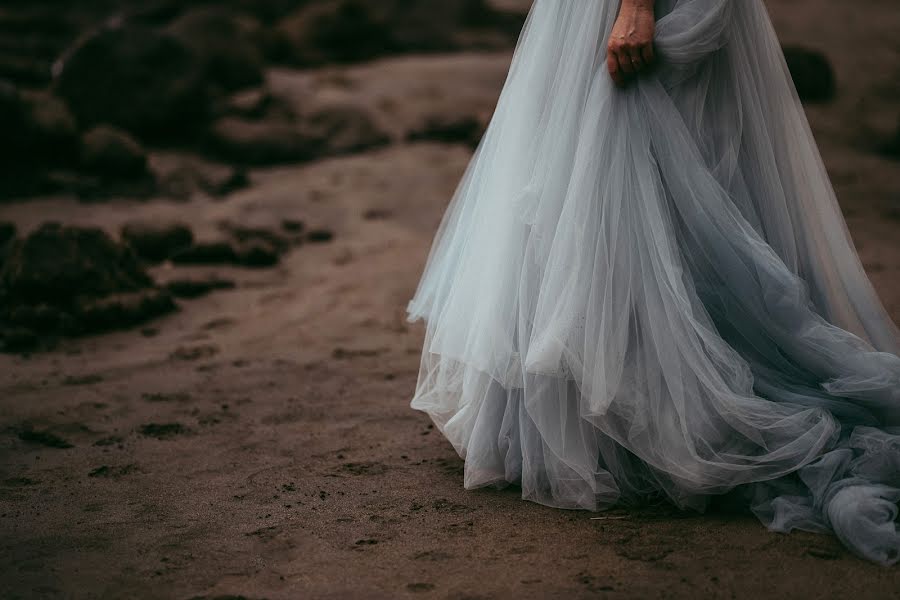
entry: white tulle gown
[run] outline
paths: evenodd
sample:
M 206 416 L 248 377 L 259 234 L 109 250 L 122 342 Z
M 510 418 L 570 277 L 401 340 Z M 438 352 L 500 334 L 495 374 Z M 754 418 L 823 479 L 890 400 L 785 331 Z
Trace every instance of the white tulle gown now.
M 523 498 L 556 507 L 595 510 L 662 497 L 681 507 L 703 510 L 712 496 L 732 492 L 773 530 L 833 531 L 853 552 L 887 565 L 900 559 L 900 540 L 895 521 L 900 490 L 900 334 L 876 296 L 856 254 L 761 0 L 658 0 L 656 45 L 660 66 L 623 90 L 615 87 L 605 68 L 606 41 L 618 12 L 619 0 L 537 0 L 531 9 L 493 119 L 440 225 L 417 290 L 408 307 L 408 319 L 428 322 L 413 407 L 428 413 L 465 461 L 465 487 L 520 484 Z

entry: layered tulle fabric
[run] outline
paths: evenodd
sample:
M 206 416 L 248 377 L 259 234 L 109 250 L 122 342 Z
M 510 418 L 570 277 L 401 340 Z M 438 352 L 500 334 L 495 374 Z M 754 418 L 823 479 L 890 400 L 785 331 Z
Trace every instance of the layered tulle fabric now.
M 900 334 L 881 305 L 857 257 L 766 12 L 759 0 L 661 0 L 657 2 L 659 67 L 623 90 L 615 87 L 605 69 L 606 41 L 618 12 L 618 0 L 537 0 L 531 9 L 492 122 L 442 220 L 416 292 L 408 306 L 409 319 L 428 322 L 413 407 L 428 413 L 465 461 L 465 487 L 519 483 L 525 498 L 557 507 L 593 510 L 663 496 L 679 506 L 704 510 L 711 496 L 731 492 L 743 497 L 766 524 L 777 530 L 833 531 L 857 553 L 888 565 L 900 559 L 900 539 L 894 523 L 900 491 Z

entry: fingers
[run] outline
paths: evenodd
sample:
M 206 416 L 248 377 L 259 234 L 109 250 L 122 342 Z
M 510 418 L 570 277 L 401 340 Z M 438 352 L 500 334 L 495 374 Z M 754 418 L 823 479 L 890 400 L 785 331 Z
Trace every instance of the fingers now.
M 607 67 L 611 77 L 617 86 L 623 86 L 625 83 L 625 78 L 620 68 L 618 60 L 615 54 L 610 51 L 607 57 Z
M 651 44 L 638 46 L 633 46 L 626 44 L 613 42 L 608 46 L 607 67 L 616 85 L 624 85 L 630 79 L 652 66 L 655 60 L 655 55 Z
M 646 65 L 639 48 L 635 48 L 628 52 L 628 58 L 635 72 L 639 72 L 645 69 Z
M 626 75 L 626 77 L 635 74 L 637 70 L 634 65 L 630 56 L 627 51 L 622 50 L 616 53 L 617 60 L 621 69 Z

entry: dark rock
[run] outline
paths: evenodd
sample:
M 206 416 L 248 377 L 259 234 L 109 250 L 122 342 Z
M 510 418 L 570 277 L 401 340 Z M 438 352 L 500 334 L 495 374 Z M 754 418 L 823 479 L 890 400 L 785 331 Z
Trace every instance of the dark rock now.
M 833 99 L 836 92 L 836 78 L 832 67 L 826 56 L 819 51 L 793 46 L 785 46 L 783 49 L 785 58 L 800 99 L 809 102 L 825 102 Z
M 90 332 L 96 332 L 129 327 L 169 313 L 177 309 L 172 296 L 163 290 L 150 289 L 137 292 L 117 294 L 102 298 L 89 299 L 81 301 L 78 306 L 78 315 L 80 323 Z
M 254 121 L 231 117 L 226 117 L 214 123 L 208 138 L 208 147 L 211 152 L 228 160 L 248 165 L 262 165 L 306 161 L 315 157 L 315 150 L 308 139 L 293 123 L 285 121 Z
M 123 466 L 111 467 L 104 465 L 94 469 L 88 473 L 88 477 L 97 477 L 118 479 L 131 473 L 137 470 L 137 466 L 134 464 L 128 464 Z
M 437 2 L 430 0 L 323 0 L 315 3 L 306 3 L 282 20 L 278 27 L 290 46 L 290 61 L 303 65 L 312 65 L 360 61 L 387 54 L 402 52 L 457 50 L 470 45 L 507 46 L 514 42 L 522 24 L 521 17 L 514 17 L 495 10 L 484 0 L 444 0 Z M 463 34 L 471 28 L 479 29 L 492 28 L 496 33 L 479 43 L 478 39 L 471 41 Z
M 212 277 L 205 279 L 178 279 L 168 282 L 165 287 L 173 295 L 179 298 L 192 299 L 201 297 L 217 290 L 228 289 L 233 289 L 235 285 L 234 281 Z
M 159 439 L 168 439 L 176 436 L 185 434 L 189 432 L 188 428 L 179 423 L 169 423 L 163 424 L 151 423 L 140 426 L 139 431 L 142 435 Z
M 252 267 L 270 267 L 278 264 L 280 257 L 280 252 L 270 243 L 263 240 L 251 240 L 239 245 L 238 249 L 237 262 L 243 266 Z
M 67 193 L 83 199 L 97 198 L 112 190 L 104 185 L 104 181 L 100 176 L 69 169 L 55 169 L 45 172 L 41 189 L 38 193 Z
M 176 309 L 170 294 L 155 287 L 130 247 L 115 242 L 102 230 L 91 228 L 65 227 L 55 224 L 46 224 L 23 239 L 14 242 L 0 270 L 0 324 L 8 328 L 3 337 L 5 350 L 14 350 L 22 345 L 8 331 L 22 328 L 45 335 L 81 335 L 134 325 Z
M 118 244 L 100 229 L 71 227 L 48 223 L 15 244 L 0 275 L 0 284 L 5 295 L 34 304 L 46 301 L 56 303 L 60 298 L 99 297 L 115 293 L 138 291 L 152 286 L 152 281 L 139 265 L 135 256 L 129 249 Z
M 82 165 L 87 171 L 114 178 L 127 178 L 147 176 L 147 156 L 140 143 L 127 133 L 116 128 L 106 125 L 100 125 L 90 130 L 82 136 L 82 154 L 81 161 Z
M 64 379 L 63 384 L 69 386 L 75 386 L 92 385 L 104 381 L 103 375 L 93 373 L 92 374 L 80 375 L 74 375 L 68 376 Z
M 10 197 L 30 195 L 47 191 L 52 187 L 47 183 L 45 174 L 48 170 L 61 165 L 74 163 L 77 157 L 78 139 L 76 122 L 66 106 L 60 99 L 44 92 L 22 92 L 7 82 L 0 81 L 0 129 L 3 133 L 3 143 L 0 147 L 0 197 Z
M 279 233 L 264 227 L 254 227 L 234 224 L 227 221 L 221 225 L 222 229 L 238 242 L 237 247 L 237 259 L 239 264 L 249 267 L 270 267 L 278 264 L 281 255 L 288 251 L 292 245 L 290 240 Z
M 306 238 L 309 242 L 318 243 L 323 243 L 332 241 L 334 239 L 334 235 L 331 231 L 324 229 L 313 229 L 307 233 Z
M 880 147 L 880 153 L 884 156 L 892 159 L 896 159 L 900 158 L 900 119 L 893 133 Z M 0 239 L 2 239 L 2 235 L 0 235 Z
M 24 116 L 21 133 L 28 137 L 22 141 L 21 150 L 34 159 L 42 159 L 57 162 L 67 162 L 73 157 L 78 144 L 76 120 L 63 100 L 46 92 L 24 92 L 22 96 Z
M 181 250 L 190 247 L 194 239 L 193 232 L 186 224 L 175 222 L 162 222 L 134 221 L 123 225 L 121 233 L 122 237 L 135 251 L 141 258 L 153 262 L 160 262 L 168 259 Z
M 37 334 L 33 331 L 24 327 L 13 327 L 5 330 L 0 330 L 0 350 L 7 352 L 21 353 L 33 351 L 40 346 L 40 339 Z
M 61 449 L 66 449 L 74 447 L 71 443 L 48 431 L 39 431 L 28 428 L 23 428 L 18 434 L 19 439 L 26 442 L 38 444 L 47 447 Z
M 367 220 L 382 220 L 390 218 L 392 215 L 391 211 L 385 209 L 375 208 L 366 210 L 363 214 L 363 218 Z
M 279 28 L 291 44 L 291 61 L 300 65 L 315 65 L 332 62 L 351 62 L 363 60 L 392 51 L 396 49 L 383 11 L 372 10 L 378 6 L 359 0 L 332 0 L 325 2 L 312 3 L 301 8 L 281 21 Z
M 211 98 L 209 89 L 204 80 L 205 66 L 201 58 L 182 41 L 170 34 L 139 26 L 104 28 L 84 39 L 69 51 L 61 61 L 61 69 L 56 82 L 57 91 L 66 100 L 79 121 L 86 125 L 109 123 L 150 139 L 166 139 L 183 138 L 206 122 Z
M 474 148 L 480 141 L 485 129 L 484 125 L 477 117 L 469 115 L 436 115 L 426 119 L 422 127 L 410 132 L 406 138 L 410 141 L 419 141 L 426 140 L 447 143 L 462 143 Z
M 170 354 L 170 358 L 174 360 L 185 361 L 195 361 L 212 357 L 219 353 L 218 346 L 208 345 L 186 346 L 178 347 L 175 351 Z
M 267 229 L 236 226 L 226 223 L 222 228 L 233 240 L 219 240 L 196 243 L 172 255 L 172 261 L 178 264 L 213 265 L 218 264 L 230 264 L 249 267 L 269 267 L 277 264 L 282 253 L 290 247 L 289 241 Z
M 250 182 L 247 173 L 244 169 L 212 163 L 193 157 L 186 156 L 179 159 L 176 164 L 171 164 L 166 168 L 156 167 L 154 174 L 157 180 L 160 194 L 178 200 L 189 200 L 198 194 L 205 194 L 216 198 L 220 198 L 247 187 Z
M 234 246 L 228 241 L 227 240 L 215 241 L 197 242 L 175 253 L 171 258 L 174 263 L 179 264 L 212 265 L 236 263 L 238 260 L 238 254 Z
M 87 172 L 82 170 L 64 169 L 54 169 L 43 172 L 36 193 L 69 194 L 84 202 L 101 202 L 117 198 L 126 198 L 145 199 L 158 194 L 158 182 L 151 173 L 136 177 L 122 179 Z
M 16 228 L 15 224 L 6 222 L 0 222 L 0 269 L 2 269 L 8 247 L 11 246 L 16 234 Z
M 249 187 L 250 183 L 250 179 L 247 173 L 244 169 L 233 169 L 228 176 L 222 179 L 207 181 L 206 191 L 212 195 L 218 197 L 226 196 L 232 193 Z
M 175 402 L 184 403 L 188 402 L 192 399 L 191 395 L 185 392 L 178 392 L 170 393 L 160 392 L 154 393 L 146 392 L 142 394 L 142 399 L 148 402 Z
M 308 0 L 228 0 L 228 5 L 234 9 L 252 15 L 261 21 L 266 23 L 270 23 L 288 14 L 299 5 L 305 4 Z
M 69 331 L 75 327 L 70 321 L 71 317 L 66 311 L 54 306 L 42 303 L 34 305 L 28 304 L 15 306 L 9 310 L 9 321 L 24 326 L 35 332 L 46 333 L 57 331 Z
M 222 230 L 226 232 L 233 238 L 239 242 L 243 243 L 256 241 L 263 242 L 269 245 L 280 253 L 287 251 L 291 245 L 289 240 L 277 232 L 263 227 L 253 227 L 226 222 L 221 225 Z
M 127 21 L 132 24 L 136 24 L 146 26 L 161 27 L 167 25 L 181 15 L 186 8 L 184 0 L 145 0 L 128 10 Z
M 234 90 L 256 85 L 263 81 L 264 65 L 263 57 L 254 36 L 261 26 L 252 17 L 240 16 L 226 9 L 215 7 L 201 7 L 189 10 L 170 25 L 167 30 L 195 53 L 201 62 L 205 79 L 218 85 L 225 90 Z
M 303 126 L 307 136 L 312 142 L 316 156 L 331 156 L 361 151 L 385 145 L 390 141 L 389 136 L 377 126 L 371 115 L 361 107 L 344 104 L 335 104 L 322 107 L 305 117 Z
M 0 249 L 7 243 L 14 239 L 17 229 L 15 224 L 10 222 L 4 222 L 0 221 Z
M 300 233 L 304 230 L 305 226 L 304 222 L 300 220 L 290 219 L 284 219 L 281 224 L 281 228 L 285 231 L 292 234 L 296 234 Z
M 94 442 L 93 446 L 100 447 L 105 447 L 117 445 L 121 445 L 124 441 L 122 437 L 113 435 L 102 438 Z

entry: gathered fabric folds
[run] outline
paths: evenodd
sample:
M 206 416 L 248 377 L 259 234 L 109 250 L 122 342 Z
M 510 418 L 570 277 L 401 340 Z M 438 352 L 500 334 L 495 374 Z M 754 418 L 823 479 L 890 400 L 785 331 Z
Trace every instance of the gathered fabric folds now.
M 657 0 L 657 67 L 622 89 L 615 87 L 605 68 L 606 42 L 618 13 L 619 0 L 537 0 L 532 6 L 492 121 L 441 222 L 417 289 L 407 308 L 409 320 L 428 322 L 413 407 L 428 413 L 465 462 L 465 487 L 519 484 L 524 498 L 555 507 L 594 510 L 661 497 L 683 508 L 704 510 L 713 495 L 736 493 L 771 529 L 833 532 L 857 554 L 886 565 L 900 560 L 900 539 L 895 522 L 900 482 L 900 333 L 882 306 L 859 261 L 761 0 Z

